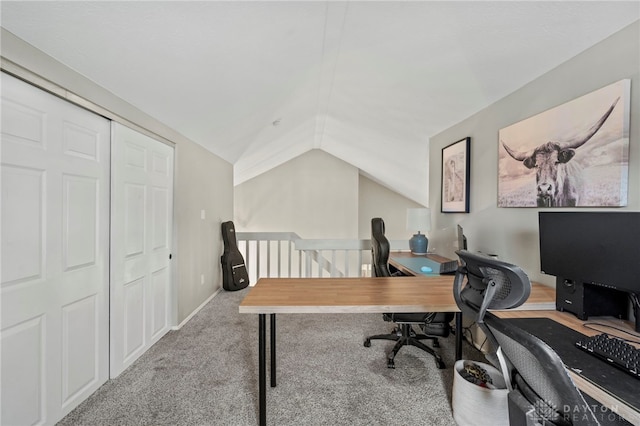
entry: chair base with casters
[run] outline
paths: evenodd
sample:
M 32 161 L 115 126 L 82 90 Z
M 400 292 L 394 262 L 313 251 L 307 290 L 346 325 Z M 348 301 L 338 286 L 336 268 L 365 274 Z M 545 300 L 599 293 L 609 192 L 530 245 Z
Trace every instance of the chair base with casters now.
M 371 347 L 371 340 L 389 340 L 397 342 L 387 357 L 387 368 L 395 368 L 394 358 L 402 347 L 408 345 L 416 347 L 432 355 L 439 369 L 444 369 L 445 365 L 440 355 L 431 348 L 422 342 L 422 340 L 431 340 L 433 348 L 440 348 L 438 337 L 447 337 L 449 333 L 449 328 L 442 323 L 425 324 L 424 318 L 425 314 L 385 314 L 385 320 L 397 322 L 397 325 L 391 333 L 370 336 L 365 339 L 364 346 Z M 420 320 L 413 322 L 400 322 L 397 317 L 404 315 L 420 316 Z M 413 325 L 423 326 L 423 330 L 428 331 L 429 335 L 415 332 Z

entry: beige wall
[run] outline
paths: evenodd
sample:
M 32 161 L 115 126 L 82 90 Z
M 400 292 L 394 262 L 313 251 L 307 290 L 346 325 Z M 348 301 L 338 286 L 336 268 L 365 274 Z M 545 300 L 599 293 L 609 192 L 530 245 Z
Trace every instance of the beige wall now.
M 359 182 L 359 238 L 363 239 L 370 238 L 371 232 L 370 226 L 371 218 L 376 217 L 380 217 L 384 219 L 385 223 L 385 233 L 388 239 L 396 240 L 400 240 L 404 239 L 409 240 L 414 232 L 406 230 L 406 210 L 409 208 L 422 208 L 423 206 L 385 187 L 366 177 L 361 175 Z M 427 231 L 426 236 L 430 235 Z
M 221 239 L 221 223 L 233 219 L 233 169 L 231 165 L 198 145 L 191 143 L 181 143 L 176 146 L 176 176 L 174 196 L 175 204 L 175 221 L 177 240 L 175 244 L 177 251 L 176 261 L 178 265 L 177 277 L 179 285 L 178 302 L 178 320 L 182 321 L 211 295 L 222 287 L 220 260 L 223 250 L 223 243 Z M 201 283 L 201 276 L 204 276 L 204 283 Z
M 20 76 L 58 95 L 83 105 L 87 101 L 104 109 L 101 113 L 111 119 L 115 115 L 121 118 L 124 125 L 137 125 L 140 132 L 146 130 L 150 136 L 174 143 L 176 151 L 175 184 L 174 199 L 175 208 L 174 241 L 174 275 L 177 279 L 176 288 L 177 308 L 174 313 L 175 325 L 179 324 L 186 318 L 221 286 L 220 257 L 222 246 L 219 222 L 232 219 L 233 205 L 232 165 L 211 153 L 206 151 L 192 141 L 149 116 L 89 80 L 6 31 L 2 29 L 2 47 L 3 71 L 18 72 Z M 200 213 L 203 208 L 206 212 L 206 220 L 200 220 Z M 201 274 L 205 274 L 205 284 L 200 284 Z
M 498 131 L 504 127 L 623 79 L 631 79 L 631 108 L 628 207 L 615 210 L 640 210 L 640 123 L 637 118 L 640 105 L 640 22 L 635 23 L 585 51 L 485 109 L 430 139 L 430 204 L 437 211 L 434 215 L 437 240 L 433 243 L 439 246 L 445 255 L 454 256 L 455 227 L 458 222 L 464 227 L 470 250 L 498 254 L 500 258 L 519 265 L 534 279 L 554 286 L 555 278 L 540 273 L 538 233 L 538 208 L 497 208 L 497 181 Z M 440 155 L 443 147 L 467 136 L 471 138 L 470 214 L 440 214 Z
M 389 239 L 409 239 L 412 233 L 406 230 L 406 209 L 422 206 L 360 174 L 357 168 L 321 150 L 311 150 L 276 168 L 235 187 L 234 221 L 238 231 L 294 231 L 303 238 L 332 239 L 365 239 L 370 237 L 370 221 L 372 217 L 384 217 Z
M 237 231 L 295 232 L 303 238 L 316 239 L 349 239 L 358 237 L 358 169 L 320 150 L 313 149 L 271 170 L 247 181 L 235 187 L 234 204 L 234 221 Z

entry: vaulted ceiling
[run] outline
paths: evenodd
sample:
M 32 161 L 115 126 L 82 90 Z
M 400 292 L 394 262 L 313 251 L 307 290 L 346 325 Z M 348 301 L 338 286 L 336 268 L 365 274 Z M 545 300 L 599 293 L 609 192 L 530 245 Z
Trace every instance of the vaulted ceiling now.
M 311 149 L 319 148 L 355 166 L 370 178 L 422 204 L 428 204 L 428 139 L 432 136 L 475 113 L 640 18 L 640 2 L 561 1 L 557 2 L 461 1 L 298 1 L 276 2 L 215 1 L 43 2 L 1 1 L 2 27 L 234 165 L 234 180 L 237 185 Z

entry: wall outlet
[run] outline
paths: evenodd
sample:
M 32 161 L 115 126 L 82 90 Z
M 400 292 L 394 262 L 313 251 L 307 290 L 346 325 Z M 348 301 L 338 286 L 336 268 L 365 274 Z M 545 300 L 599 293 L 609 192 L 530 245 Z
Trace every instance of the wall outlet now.
M 201 274 L 201 278 L 200 282 L 201 280 L 201 285 L 203 285 L 205 281 L 205 277 L 204 274 Z
M 203 208 L 201 211 L 201 219 L 204 220 L 206 216 L 205 211 Z

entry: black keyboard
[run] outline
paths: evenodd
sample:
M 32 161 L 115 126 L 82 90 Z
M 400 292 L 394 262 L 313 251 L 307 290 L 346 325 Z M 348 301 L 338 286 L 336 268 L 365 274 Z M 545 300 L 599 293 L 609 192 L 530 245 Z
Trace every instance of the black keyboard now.
M 595 336 L 581 338 L 575 343 L 577 347 L 586 352 L 609 363 L 614 366 L 639 379 L 640 379 L 640 350 L 632 345 L 621 339 L 609 336 L 603 333 Z

